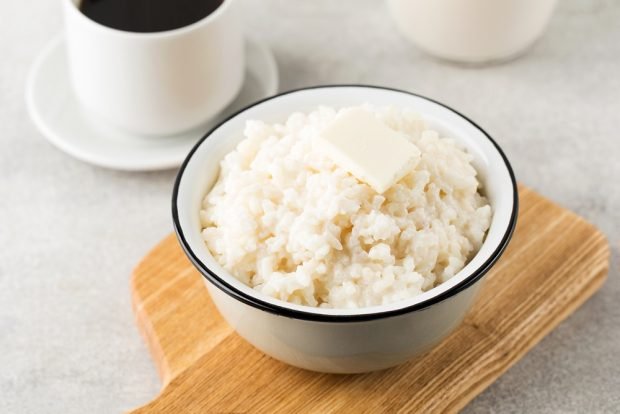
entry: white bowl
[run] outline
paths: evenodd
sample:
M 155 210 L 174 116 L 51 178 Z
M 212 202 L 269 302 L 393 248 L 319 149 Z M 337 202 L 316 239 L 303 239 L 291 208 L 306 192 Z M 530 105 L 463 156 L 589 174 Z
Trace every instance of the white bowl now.
M 173 193 L 172 206 L 174 223 L 178 238 L 188 257 L 205 278 L 205 283 L 218 310 L 239 335 L 268 355 L 295 366 L 315 371 L 339 373 L 355 373 L 377 370 L 400 364 L 425 351 L 443 339 L 459 324 L 474 301 L 485 275 L 504 251 L 515 227 L 518 206 L 517 187 L 510 164 L 497 144 L 479 127 L 463 115 L 433 100 L 410 93 L 381 87 L 350 85 L 335 85 L 300 89 L 273 96 L 239 111 L 207 133 L 188 155 L 178 174 Z M 401 302 L 359 309 L 324 309 L 292 304 L 266 296 L 242 283 L 221 267 L 209 252 L 202 238 L 199 216 L 201 201 L 217 179 L 220 160 L 242 140 L 246 120 L 258 119 L 268 122 L 283 122 L 290 113 L 297 111 L 310 111 L 320 105 L 338 107 L 359 105 L 364 103 L 414 108 L 427 120 L 431 127 L 463 144 L 474 158 L 474 163 L 494 213 L 486 239 L 477 255 L 453 278 L 418 296 Z
M 518 56 L 535 42 L 543 34 L 558 0 L 388 0 L 389 12 L 403 36 L 428 53 L 447 60 L 466 63 L 488 63 L 504 61 Z

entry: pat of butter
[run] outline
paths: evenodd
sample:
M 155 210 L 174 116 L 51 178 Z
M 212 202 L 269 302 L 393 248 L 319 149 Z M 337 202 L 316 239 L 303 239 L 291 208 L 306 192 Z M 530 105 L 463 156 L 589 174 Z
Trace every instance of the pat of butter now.
M 334 163 L 371 187 L 378 193 L 383 193 L 416 167 L 420 159 L 420 152 L 416 145 L 407 140 L 404 136 L 388 127 L 372 113 L 362 108 L 353 108 L 339 113 L 334 121 L 321 132 L 317 140 L 318 148 L 331 158 Z

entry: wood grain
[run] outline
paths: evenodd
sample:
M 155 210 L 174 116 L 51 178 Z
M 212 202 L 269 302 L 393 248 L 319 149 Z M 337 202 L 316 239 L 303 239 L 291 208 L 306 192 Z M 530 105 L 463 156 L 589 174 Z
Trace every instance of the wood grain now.
M 377 412 L 404 413 L 457 412 L 503 373 L 597 290 L 603 284 L 608 270 L 609 254 L 607 242 L 601 233 L 578 216 L 556 205 L 525 187 L 520 187 L 521 210 L 514 238 L 504 255 L 489 274 L 477 303 L 457 330 L 434 349 L 413 361 L 393 369 L 362 375 L 338 375 L 318 374 L 291 367 L 265 356 L 236 335 L 217 313 L 199 275 L 184 256 L 173 234 L 162 241 L 135 269 L 131 286 L 137 323 L 151 351 L 163 382 L 162 391 L 152 402 L 131 412 L 136 413 L 277 413 L 281 412 L 310 413 Z

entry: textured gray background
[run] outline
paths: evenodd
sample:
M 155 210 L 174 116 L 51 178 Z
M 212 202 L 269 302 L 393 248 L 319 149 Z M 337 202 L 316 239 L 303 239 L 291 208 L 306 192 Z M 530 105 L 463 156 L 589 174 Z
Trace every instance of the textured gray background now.
M 620 403 L 620 286 L 618 269 L 620 240 L 620 1 L 562 0 L 546 34 L 525 57 L 504 65 L 474 69 L 447 65 L 425 56 L 398 36 L 381 1 L 363 0 L 278 1 L 248 0 L 244 2 L 247 32 L 270 43 L 281 70 L 281 89 L 333 82 L 371 83 L 407 89 L 436 98 L 463 111 L 484 126 L 506 150 L 520 180 L 598 225 L 607 235 L 613 250 L 612 269 L 604 288 L 464 410 L 468 413 L 619 412 Z M 49 145 L 29 121 L 22 98 L 28 66 L 48 40 L 62 28 L 58 1 L 23 0 L 0 3 L 0 290 L 0 412 L 62 413 L 119 412 L 144 403 L 157 394 L 160 385 L 147 351 L 134 325 L 127 283 L 131 268 L 146 251 L 171 230 L 169 199 L 175 171 L 135 174 L 103 170 L 76 161 Z

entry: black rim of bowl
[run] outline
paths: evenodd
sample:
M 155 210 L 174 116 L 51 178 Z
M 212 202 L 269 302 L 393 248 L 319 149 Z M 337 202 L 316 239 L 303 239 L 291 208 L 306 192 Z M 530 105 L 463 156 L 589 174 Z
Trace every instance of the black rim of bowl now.
M 264 311 L 285 317 L 312 321 L 331 322 L 356 322 L 373 320 L 401 315 L 429 307 L 453 296 L 472 285 L 484 276 L 503 253 L 510 240 L 515 229 L 518 211 L 518 191 L 515 176 L 509 161 L 500 147 L 489 134 L 469 118 L 448 106 L 437 101 L 418 94 L 393 88 L 379 86 L 358 84 L 335 84 L 333 85 L 323 85 L 300 88 L 273 95 L 242 108 L 209 130 L 195 145 L 188 154 L 179 170 L 174 185 L 172 197 L 172 212 L 174 228 L 178 239 L 187 256 L 204 277 L 223 292 L 245 304 Z M 461 282 L 449 289 L 424 301 L 408 306 L 391 310 L 370 313 L 343 315 L 322 314 L 312 312 L 310 306 L 308 311 L 297 310 L 264 301 L 259 298 L 245 293 L 232 286 L 201 262 L 188 243 L 180 225 L 177 202 L 180 183 L 186 167 L 197 149 L 211 134 L 228 121 L 251 108 L 267 101 L 286 95 L 307 90 L 332 88 L 359 88 L 378 89 L 411 95 L 437 104 L 451 111 L 466 120 L 488 138 L 502 158 L 510 176 L 513 194 L 513 208 L 508 226 L 500 242 L 495 250 L 485 262 Z

